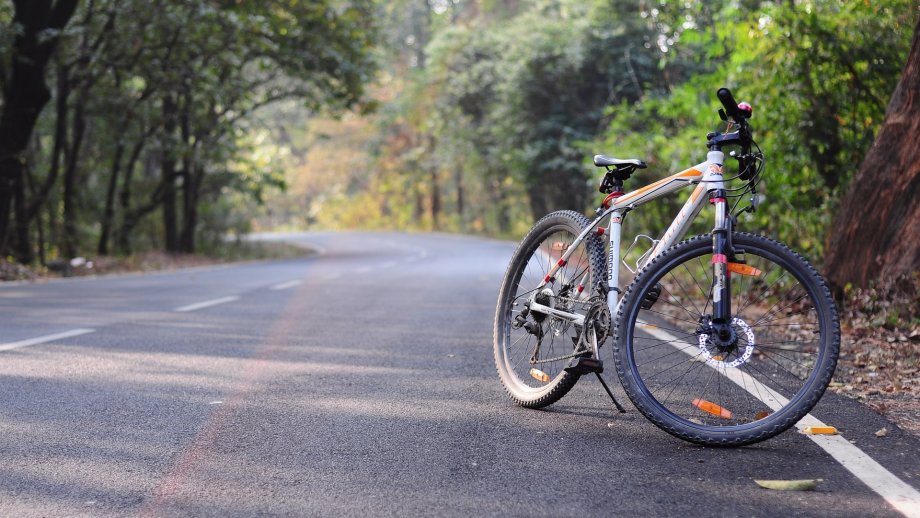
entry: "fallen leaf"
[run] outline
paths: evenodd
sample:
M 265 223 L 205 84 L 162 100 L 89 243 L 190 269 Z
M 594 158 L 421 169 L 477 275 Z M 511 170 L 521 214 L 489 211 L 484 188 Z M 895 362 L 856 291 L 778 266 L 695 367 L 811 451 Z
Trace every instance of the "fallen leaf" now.
M 810 435 L 837 435 L 838 433 L 837 429 L 832 426 L 806 426 L 802 431 L 802 433 Z
M 887 428 L 883 427 L 874 434 L 878 437 L 883 437 L 887 436 L 888 432 Z
M 755 478 L 754 482 L 761 487 L 768 489 L 784 491 L 808 491 L 813 490 L 817 487 L 818 483 L 823 481 L 823 479 L 786 480 L 756 480 Z

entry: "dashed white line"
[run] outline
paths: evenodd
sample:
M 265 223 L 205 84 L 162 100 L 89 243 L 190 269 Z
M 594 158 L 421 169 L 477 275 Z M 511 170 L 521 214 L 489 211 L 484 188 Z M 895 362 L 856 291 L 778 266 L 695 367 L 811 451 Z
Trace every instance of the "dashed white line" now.
M 275 291 L 288 289 L 302 284 L 304 282 L 300 280 L 293 280 L 288 282 L 280 283 L 270 287 L 270 289 Z
M 841 436 L 806 435 L 814 442 L 852 474 L 880 496 L 897 510 L 909 518 L 920 518 L 920 492 L 897 477 L 861 450 Z M 775 411 L 789 403 L 787 399 L 759 382 L 749 375 L 736 369 L 719 371 L 732 381 Z M 698 348 L 666 331 L 651 326 L 642 330 L 658 339 L 666 341 L 679 350 L 693 356 L 698 352 Z M 827 426 L 809 413 L 795 425 L 800 431 L 808 426 Z
M 0 344 L 0 351 L 6 351 L 45 343 L 72 337 L 83 335 L 94 332 L 94 329 L 83 328 L 79 328 L 63 332 L 15 342 Z
M 237 301 L 241 297 L 235 296 L 229 296 L 201 302 L 179 307 L 174 309 L 175 312 L 189 312 L 222 304 Z

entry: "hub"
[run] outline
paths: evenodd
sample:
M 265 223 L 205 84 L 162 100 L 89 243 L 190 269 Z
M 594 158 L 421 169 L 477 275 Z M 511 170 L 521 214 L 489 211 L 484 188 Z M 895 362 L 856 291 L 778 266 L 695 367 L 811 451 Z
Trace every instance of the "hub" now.
M 712 366 L 737 368 L 747 362 L 753 353 L 755 345 L 755 338 L 752 328 L 743 320 L 735 316 L 729 325 L 710 322 L 702 326 L 698 338 L 698 345 L 703 361 Z M 740 338 L 744 338 L 746 343 L 739 347 Z

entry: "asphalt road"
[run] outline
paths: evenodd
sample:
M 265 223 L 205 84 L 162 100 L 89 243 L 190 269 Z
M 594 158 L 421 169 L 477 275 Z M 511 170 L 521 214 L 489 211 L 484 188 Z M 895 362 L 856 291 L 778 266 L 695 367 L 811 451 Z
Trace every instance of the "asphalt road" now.
M 415 516 L 902 516 L 899 512 L 809 438 L 793 430 L 758 445 L 737 449 L 702 448 L 660 432 L 629 405 L 610 368 L 604 376 L 630 412 L 618 415 L 595 379 L 584 378 L 566 398 L 542 412 L 515 407 L 505 395 L 493 367 L 491 337 L 495 298 L 513 244 L 465 237 L 415 234 L 324 233 L 291 237 L 322 252 L 300 260 L 253 263 L 167 273 L 0 286 L 0 453 L 0 516 Z M 915 490 L 920 488 L 920 442 L 856 402 L 828 393 L 812 414 L 842 431 L 843 437 Z M 802 479 L 823 478 L 816 492 L 776 492 L 757 487 L 752 479 Z M 874 436 L 884 426 L 887 437 Z

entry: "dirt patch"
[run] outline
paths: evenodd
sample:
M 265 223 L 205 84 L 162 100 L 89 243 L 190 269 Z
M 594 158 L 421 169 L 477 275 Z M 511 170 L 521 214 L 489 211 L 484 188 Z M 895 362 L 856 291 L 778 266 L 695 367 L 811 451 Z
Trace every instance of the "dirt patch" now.
M 835 377 L 830 389 L 858 400 L 894 421 L 903 429 L 920 437 L 920 272 L 892 284 L 893 288 L 882 290 L 875 289 L 853 290 L 847 293 L 846 302 L 841 308 L 841 321 L 843 336 L 840 358 Z

